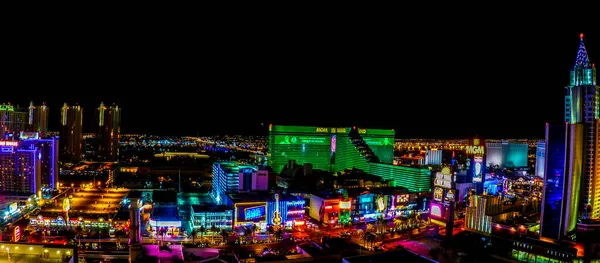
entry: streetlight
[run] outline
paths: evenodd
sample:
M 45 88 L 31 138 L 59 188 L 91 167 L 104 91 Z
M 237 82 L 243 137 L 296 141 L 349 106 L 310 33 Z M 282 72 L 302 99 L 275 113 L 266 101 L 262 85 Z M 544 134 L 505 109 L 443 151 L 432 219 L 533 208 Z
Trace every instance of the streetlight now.
M 10 256 L 10 251 L 9 247 L 6 247 L 8 258 L 9 263 L 11 259 Z
M 102 217 L 98 219 L 99 223 L 98 225 L 99 233 L 99 242 L 98 246 L 100 249 L 101 245 L 101 227 L 100 229 L 101 223 L 105 220 Z

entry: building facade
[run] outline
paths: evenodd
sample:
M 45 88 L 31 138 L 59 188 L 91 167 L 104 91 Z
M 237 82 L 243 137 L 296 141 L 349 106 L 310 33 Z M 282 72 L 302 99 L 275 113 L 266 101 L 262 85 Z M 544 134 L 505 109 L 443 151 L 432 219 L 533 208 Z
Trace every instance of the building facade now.
M 536 149 L 536 156 L 535 171 L 535 175 L 544 178 L 545 163 L 546 145 L 545 141 L 539 141 L 541 142 L 537 142 Z
M 570 72 L 570 82 L 566 89 L 564 119 L 567 124 L 559 125 L 546 125 L 546 136 L 545 177 L 542 214 L 540 233 L 542 237 L 554 239 L 571 239 L 577 230 L 578 221 L 600 218 L 600 170 L 599 139 L 598 128 L 600 128 L 600 89 L 597 85 L 595 65 L 590 62 L 584 43 L 582 34 L 580 38 L 580 43 L 575 63 Z
M 249 191 L 256 190 L 268 190 L 268 171 L 252 165 L 244 165 L 234 162 L 215 162 L 213 165 L 213 182 L 211 195 L 217 204 L 225 204 L 227 201 L 227 194 L 239 192 L 241 190 Z
M 98 125 L 98 133 L 96 137 L 97 143 L 97 153 L 101 160 L 110 161 L 117 161 L 119 154 L 120 129 L 121 115 L 121 109 L 115 103 L 107 108 L 102 102 L 96 110 L 96 122 Z
M 563 222 L 565 200 L 565 182 L 565 162 L 566 164 L 565 155 L 566 146 L 565 139 L 566 124 L 554 125 L 546 124 L 545 157 L 544 185 L 542 197 L 542 212 L 540 230 L 540 236 L 556 240 L 559 240 Z
M 486 156 L 486 166 L 491 167 L 497 166 L 502 169 L 507 168 L 516 168 L 527 167 L 528 149 L 528 144 L 524 143 L 508 143 L 510 142 L 492 143 L 489 142 L 485 144 L 487 149 Z
M 367 172 L 368 164 L 367 153 L 371 153 L 376 156 L 379 162 L 392 164 L 393 156 L 395 130 L 350 128 L 344 127 L 338 128 L 322 127 L 269 125 L 269 150 L 272 154 L 268 164 L 279 174 L 290 159 L 294 160 L 300 164 L 308 163 L 312 164 L 314 169 L 318 169 L 326 171 L 341 171 L 347 168 L 358 168 Z
M 425 165 L 441 165 L 442 163 L 442 152 L 444 152 L 440 149 L 427 149 L 425 155 Z
M 19 141 L 0 141 L 0 168 L 0 191 L 4 192 L 37 193 L 41 188 L 41 169 L 42 167 L 40 158 L 41 154 L 40 150 L 32 145 L 24 145 Z
M 314 169 L 337 172 L 355 168 L 380 177 L 386 180 L 392 180 L 396 186 L 406 187 L 411 191 L 430 191 L 430 169 L 423 166 L 398 166 L 392 165 L 394 159 L 393 156 L 395 131 L 382 129 L 341 128 L 269 125 L 269 150 L 271 154 L 269 165 L 278 173 L 282 171 L 286 164 L 293 160 L 300 164 L 310 163 Z
M 46 133 L 48 132 L 48 119 L 49 109 L 44 103 L 40 106 L 35 106 L 33 102 L 31 102 L 29 107 L 28 126 L 29 126 L 28 130 L 31 132 L 37 132 L 40 137 L 46 137 Z
M 83 109 L 80 105 L 69 106 L 65 102 L 61 110 L 61 120 L 60 143 L 60 155 L 65 162 L 77 162 L 81 160 L 82 156 L 82 151 L 83 135 L 82 131 Z
M 240 170 L 239 179 L 239 191 L 264 191 L 268 190 L 268 180 L 269 170 L 257 170 L 252 168 L 250 169 L 244 169 Z
M 41 163 L 41 189 L 44 190 L 51 191 L 59 187 L 59 149 L 59 139 L 56 137 L 36 138 L 38 137 L 28 138 L 21 136 L 21 143 L 23 147 L 35 148 L 39 150 L 39 159 Z
M 600 181 L 597 176 L 600 172 L 600 166 L 598 152 L 598 120 L 600 116 L 600 89 L 597 85 L 595 65 L 590 62 L 584 43 L 583 33 L 580 37 L 580 43 L 575 63 L 570 72 L 570 81 L 565 98 L 565 120 L 568 124 L 567 133 L 567 167 L 566 171 L 568 178 L 572 180 L 569 184 L 569 191 L 572 198 L 568 199 L 567 208 L 571 213 L 570 217 L 578 217 L 580 213 L 585 213 L 584 217 L 600 218 Z M 569 223 L 565 231 L 573 231 L 576 223 Z M 575 221 L 569 218 L 569 222 Z
M 17 136 L 22 131 L 27 130 L 27 116 L 28 114 L 26 110 L 12 105 L 10 104 L 0 104 L 0 140 L 5 139 L 13 139 L 9 136 Z

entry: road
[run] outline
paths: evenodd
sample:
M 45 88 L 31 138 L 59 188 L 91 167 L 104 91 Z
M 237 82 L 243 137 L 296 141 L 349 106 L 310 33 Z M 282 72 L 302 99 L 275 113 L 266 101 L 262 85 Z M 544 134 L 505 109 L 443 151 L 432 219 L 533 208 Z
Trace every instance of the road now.
M 127 194 L 125 191 L 118 191 L 110 189 L 104 190 L 91 190 L 81 189 L 78 192 L 76 188 L 74 193 L 68 193 L 66 196 L 72 195 L 74 197 L 70 199 L 70 210 L 69 212 L 71 217 L 76 217 L 79 213 L 104 215 L 117 213 L 120 208 L 120 203 Z M 63 213 L 63 202 L 64 198 L 57 198 L 53 202 L 46 205 L 42 210 L 41 214 Z

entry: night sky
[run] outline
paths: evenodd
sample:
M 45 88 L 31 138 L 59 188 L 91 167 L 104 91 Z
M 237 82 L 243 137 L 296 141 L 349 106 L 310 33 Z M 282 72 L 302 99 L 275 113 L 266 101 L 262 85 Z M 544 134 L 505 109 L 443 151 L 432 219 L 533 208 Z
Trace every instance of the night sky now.
M 8 93 L 4 92 L 0 101 L 24 105 L 33 99 L 37 104 L 45 100 L 50 108 L 51 130 L 58 130 L 62 102 L 79 103 L 84 107 L 84 131 L 93 132 L 94 110 L 102 100 L 106 104 L 117 103 L 122 109 L 122 133 L 138 132 L 167 135 L 253 134 L 266 135 L 268 123 L 325 126 L 357 126 L 377 128 L 395 128 L 397 138 L 464 138 L 478 136 L 485 138 L 543 138 L 545 122 L 562 123 L 564 87 L 568 84 L 569 70 L 574 63 L 582 31 L 591 61 L 600 62 L 600 36 L 597 25 L 582 23 L 569 27 L 541 29 L 538 25 L 491 27 L 484 31 L 464 25 L 442 23 L 434 28 L 426 28 L 362 26 L 295 27 L 272 29 L 243 29 L 233 32 L 202 33 L 200 38 L 179 35 L 165 36 L 146 36 L 141 40 L 131 41 L 135 36 L 117 36 L 113 38 L 91 38 L 54 50 L 47 48 L 25 54 L 6 74 L 15 84 Z

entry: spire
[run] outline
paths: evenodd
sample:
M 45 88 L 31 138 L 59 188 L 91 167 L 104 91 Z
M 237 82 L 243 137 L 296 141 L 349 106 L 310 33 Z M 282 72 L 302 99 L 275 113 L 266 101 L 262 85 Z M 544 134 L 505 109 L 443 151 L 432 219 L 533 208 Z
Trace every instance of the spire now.
M 580 36 L 580 43 L 578 51 L 576 60 L 575 67 L 588 67 L 590 66 L 588 54 L 583 40 L 583 33 L 581 33 Z

